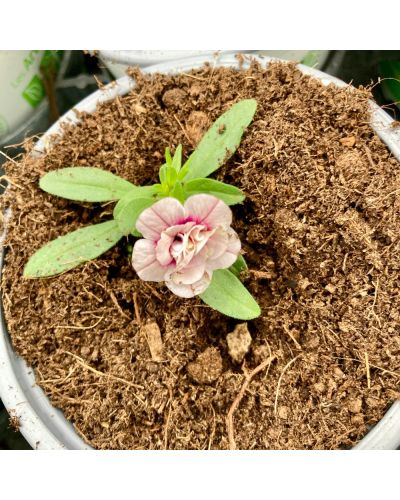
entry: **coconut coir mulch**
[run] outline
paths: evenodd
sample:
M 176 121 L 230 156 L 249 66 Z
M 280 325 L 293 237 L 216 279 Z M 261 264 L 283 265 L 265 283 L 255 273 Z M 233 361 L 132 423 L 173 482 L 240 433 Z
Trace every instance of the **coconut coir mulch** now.
M 254 63 L 247 71 L 208 67 L 178 76 L 146 76 L 132 70 L 138 86 L 126 96 L 102 105 L 92 116 L 81 115 L 81 125 L 66 127 L 63 137 L 46 156 L 38 159 L 23 157 L 18 164 L 7 164 L 12 183 L 2 203 L 13 210 L 8 227 L 6 264 L 2 282 L 4 309 L 14 348 L 35 368 L 37 381 L 89 444 L 97 448 L 139 449 L 211 449 L 344 448 L 354 445 L 400 396 L 399 253 L 400 168 L 396 160 L 370 128 L 366 90 L 329 88 L 302 74 L 292 65 L 273 64 L 266 71 Z M 218 173 L 217 178 L 240 187 L 247 194 L 244 204 L 234 207 L 234 226 L 241 238 L 249 270 L 243 279 L 262 307 L 262 316 L 235 331 L 250 334 L 253 340 L 243 361 L 234 361 L 228 351 L 227 336 L 239 322 L 222 316 L 196 299 L 186 300 L 173 296 L 163 285 L 141 282 L 131 268 L 128 241 L 124 241 L 98 259 L 53 279 L 22 280 L 23 266 L 34 251 L 53 238 L 93 222 L 110 219 L 113 204 L 96 205 L 72 203 L 41 192 L 37 181 L 44 172 L 66 166 L 96 166 L 113 172 L 137 184 L 155 183 L 165 147 L 183 144 L 186 157 L 212 122 L 236 101 L 246 98 L 257 98 L 258 111 L 235 156 Z

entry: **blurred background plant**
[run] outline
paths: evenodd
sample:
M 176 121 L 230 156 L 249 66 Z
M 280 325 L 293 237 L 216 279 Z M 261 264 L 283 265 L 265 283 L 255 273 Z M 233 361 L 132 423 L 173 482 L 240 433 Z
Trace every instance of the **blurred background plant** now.
M 79 51 L 33 51 L 0 51 L 0 152 L 0 175 L 4 174 L 1 165 L 9 158 L 14 158 L 23 152 L 22 144 L 25 138 L 41 135 L 60 116 L 85 97 L 97 89 L 99 84 L 105 84 L 123 75 L 128 65 L 145 66 L 181 57 L 199 55 L 200 51 L 101 51 L 94 53 Z M 400 116 L 400 50 L 392 51 L 328 51 L 324 50 L 298 51 L 276 51 L 261 50 L 248 52 L 296 61 L 319 69 L 356 86 L 368 86 L 373 84 L 372 90 L 375 100 L 394 118 L 398 120 Z M 0 400 L 0 449 L 29 449 L 29 446 L 10 420 L 9 416 Z
M 400 58 L 397 60 L 387 60 L 379 62 L 379 72 L 381 79 L 381 85 L 382 93 L 385 99 L 389 102 L 394 102 L 400 110 Z

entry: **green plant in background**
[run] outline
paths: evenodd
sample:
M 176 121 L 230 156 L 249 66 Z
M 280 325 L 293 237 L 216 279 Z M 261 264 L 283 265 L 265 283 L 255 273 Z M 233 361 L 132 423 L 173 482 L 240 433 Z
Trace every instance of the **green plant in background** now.
M 28 278 L 50 277 L 67 271 L 86 261 L 94 259 L 115 245 L 121 238 L 130 234 L 142 238 L 135 242 L 132 258 L 133 266 L 141 278 L 148 281 L 163 281 L 177 295 L 183 297 L 200 296 L 204 302 L 224 314 L 240 319 L 251 319 L 259 316 L 261 309 L 239 279 L 240 272 L 247 267 L 243 257 L 239 255 L 240 242 L 236 233 L 230 226 L 232 215 L 229 206 L 242 202 L 246 196 L 240 189 L 207 177 L 231 157 L 239 145 L 244 131 L 252 121 L 257 105 L 256 100 L 248 99 L 237 103 L 215 121 L 186 162 L 182 164 L 182 145 L 177 146 L 173 156 L 168 147 L 165 152 L 165 162 L 159 169 L 159 183 L 149 186 L 137 186 L 109 172 L 93 167 L 68 167 L 48 173 L 40 179 L 40 187 L 48 193 L 75 201 L 88 202 L 116 202 L 112 220 L 82 228 L 52 241 L 37 251 L 29 260 L 24 269 L 24 276 Z
M 315 67 L 319 64 L 320 55 L 319 51 L 309 51 L 305 57 L 301 60 L 301 64 L 311 67 Z
M 381 79 L 381 86 L 382 92 L 386 100 L 397 105 L 400 110 L 400 61 L 382 61 L 379 65 L 379 72 Z

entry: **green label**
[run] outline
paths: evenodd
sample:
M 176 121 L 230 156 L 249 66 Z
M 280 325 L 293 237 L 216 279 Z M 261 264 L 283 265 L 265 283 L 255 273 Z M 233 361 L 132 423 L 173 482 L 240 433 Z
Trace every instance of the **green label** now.
M 23 63 L 25 70 L 29 70 L 30 68 L 34 63 L 37 56 L 40 52 L 39 50 L 32 50 L 28 56 L 24 59 Z
M 22 94 L 23 98 L 34 108 L 41 102 L 45 95 L 45 90 L 41 79 L 36 75 L 34 75 L 30 82 L 24 90 Z
M 56 50 L 45 50 L 42 58 L 40 63 L 40 67 L 43 69 L 47 67 L 51 67 L 55 69 L 54 70 L 58 71 L 60 64 L 63 52 L 64 51 Z

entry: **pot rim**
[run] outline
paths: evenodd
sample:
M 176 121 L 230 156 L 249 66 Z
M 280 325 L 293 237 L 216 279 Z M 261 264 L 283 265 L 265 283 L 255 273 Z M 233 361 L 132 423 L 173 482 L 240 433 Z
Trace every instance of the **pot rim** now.
M 166 62 L 170 62 L 188 58 L 192 59 L 199 56 L 204 57 L 213 57 L 214 54 L 238 53 L 238 50 L 134 50 L 101 50 L 97 53 L 99 58 L 112 63 L 133 66 L 139 65 L 140 66 L 149 67 L 157 64 L 158 65 Z M 252 52 L 247 50 L 242 52 L 244 53 Z
M 41 388 L 36 385 L 33 370 L 23 360 L 14 353 L 7 330 L 1 302 L 0 307 L 0 396 L 9 413 L 18 417 L 21 424 L 21 432 L 32 447 L 38 449 L 93 449 L 80 438 L 72 424 L 64 416 L 62 411 L 53 407 Z M 42 137 L 36 144 L 32 154 L 39 155 L 47 151 L 50 136 L 61 132 L 61 123 L 75 123 L 79 122 L 74 110 L 92 113 L 96 108 L 98 103 L 105 102 L 127 93 L 135 86 L 135 82 L 127 75 L 90 94 L 62 116 Z M 384 416 L 353 449 L 397 449 L 400 445 L 400 401 L 396 401 Z M 143 73 L 161 73 L 172 74 L 199 68 L 206 62 L 219 66 L 241 68 L 247 68 L 249 63 L 246 57 L 241 66 L 235 54 L 204 55 L 177 60 L 149 66 L 143 69 Z M 400 129 L 391 128 L 393 119 L 375 103 L 371 100 L 371 126 L 392 152 L 400 162 Z M 302 72 L 318 79 L 325 85 L 332 83 L 340 87 L 348 86 L 346 83 L 321 71 L 298 64 L 297 66 Z M 250 56 L 265 65 L 281 59 L 264 56 Z M 3 263 L 3 250 L 0 252 L 0 276 Z

